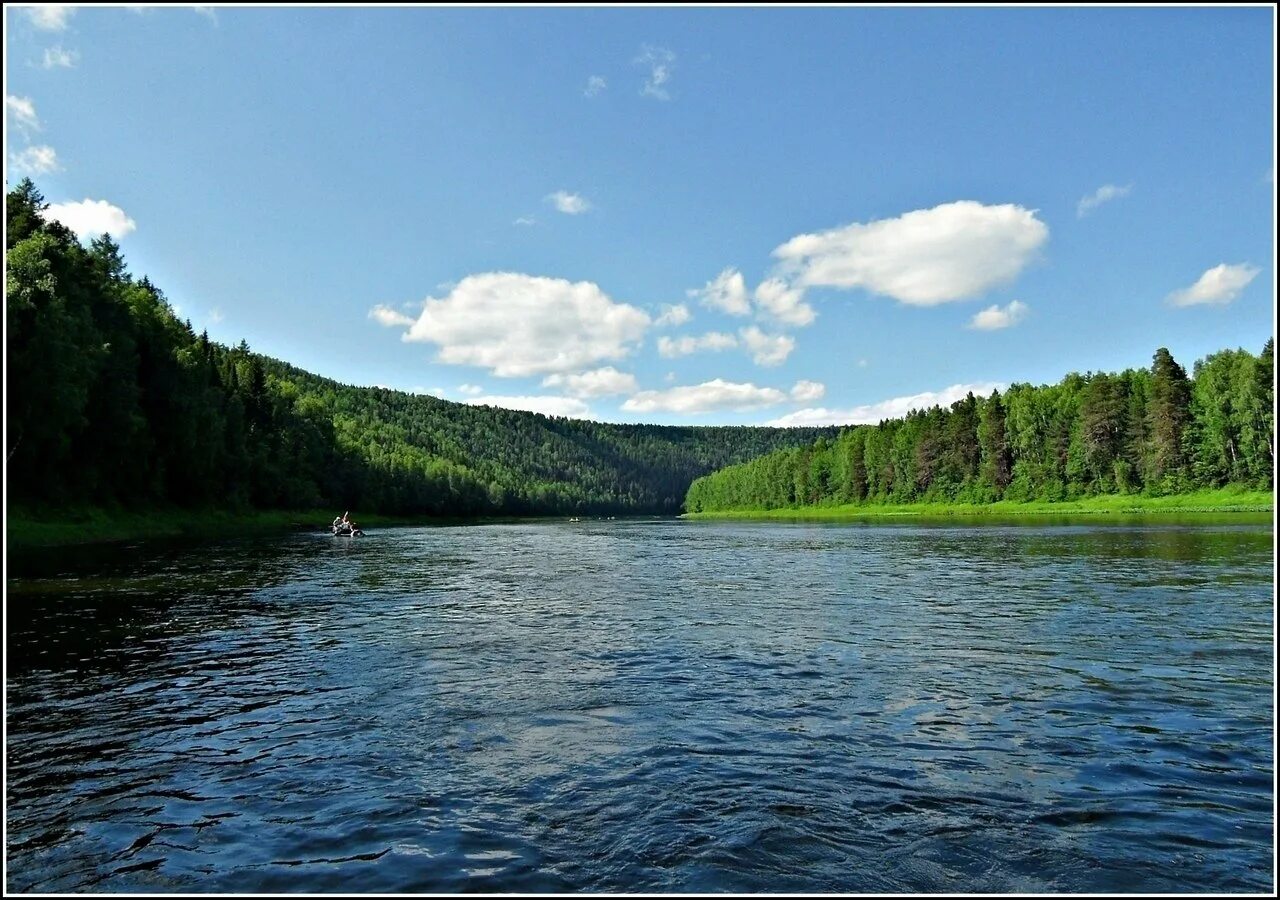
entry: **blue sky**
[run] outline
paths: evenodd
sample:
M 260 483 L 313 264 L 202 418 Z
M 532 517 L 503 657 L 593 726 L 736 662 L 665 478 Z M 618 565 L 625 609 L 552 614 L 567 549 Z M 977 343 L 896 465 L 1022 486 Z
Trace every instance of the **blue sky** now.
M 1274 12 L 1270 9 L 702 9 L 6 8 L 6 12 L 6 181 L 31 174 L 61 219 L 84 233 L 111 227 L 136 275 L 148 274 L 195 327 L 339 380 L 611 420 L 701 424 L 854 422 L 997 384 L 1058 381 L 1066 372 L 1145 366 L 1160 345 L 1185 363 L 1225 346 L 1258 350 L 1274 328 Z

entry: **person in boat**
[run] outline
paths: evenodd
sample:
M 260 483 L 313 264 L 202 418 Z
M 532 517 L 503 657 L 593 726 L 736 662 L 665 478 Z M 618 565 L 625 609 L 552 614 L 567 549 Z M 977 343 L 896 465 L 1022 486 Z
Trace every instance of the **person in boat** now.
M 339 531 L 342 525 L 342 516 L 336 516 L 332 523 L 332 530 L 336 533 Z

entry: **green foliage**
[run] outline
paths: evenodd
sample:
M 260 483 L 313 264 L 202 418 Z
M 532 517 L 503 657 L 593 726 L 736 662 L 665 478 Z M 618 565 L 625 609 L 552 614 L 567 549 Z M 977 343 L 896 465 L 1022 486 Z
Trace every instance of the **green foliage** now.
M 460 404 L 395 391 L 346 386 L 253 353 L 246 344 L 224 348 L 177 319 L 160 290 L 146 278 L 134 280 L 116 242 L 106 235 L 84 248 L 65 227 L 43 219 L 44 199 L 28 180 L 7 195 L 6 299 L 9 492 L 13 502 L 26 506 L 87 506 L 296 509 L 324 506 L 385 514 L 442 516 L 677 512 L 692 480 L 716 468 L 836 433 L 836 429 L 799 429 L 614 425 Z M 819 465 L 814 482 L 827 491 L 832 475 Z
M 1150 370 L 1130 370 L 1117 374 L 1071 374 L 1054 386 L 1017 385 L 982 400 L 971 395 L 947 408 L 912 411 L 902 419 L 847 428 L 833 441 L 822 439 L 811 447 L 784 450 L 701 477 L 691 485 L 684 504 L 690 513 L 899 504 L 950 505 L 986 504 L 1003 500 L 1046 503 L 1137 493 L 1158 496 L 1222 487 L 1271 489 L 1274 469 L 1273 340 L 1268 340 L 1259 357 L 1242 350 L 1217 352 L 1196 364 L 1192 380 L 1163 347 L 1156 353 Z

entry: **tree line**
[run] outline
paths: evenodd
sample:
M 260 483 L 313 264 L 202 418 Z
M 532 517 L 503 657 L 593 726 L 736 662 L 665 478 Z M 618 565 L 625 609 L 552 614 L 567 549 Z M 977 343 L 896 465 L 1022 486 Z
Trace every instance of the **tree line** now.
M 666 513 L 678 511 L 692 479 L 723 466 L 837 433 L 835 429 L 615 425 L 463 404 L 391 390 L 344 385 L 250 351 L 246 343 L 225 347 L 178 318 L 157 284 L 130 275 L 118 245 L 108 234 L 84 246 L 69 229 L 42 214 L 47 204 L 29 179 L 6 195 L 7 467 L 10 503 L 25 507 L 351 508 L 371 512 L 424 515 Z
M 687 511 L 747 510 L 822 505 L 931 502 L 1058 501 L 1108 494 L 1164 495 L 1232 484 L 1267 489 L 1274 485 L 1274 339 L 1268 339 L 1258 356 L 1242 349 L 1218 351 L 1195 363 L 1191 376 L 1164 347 L 1155 352 L 1151 368 L 1109 373 L 1071 374 L 1055 385 L 1016 384 L 982 399 L 971 394 L 951 405 L 909 412 L 905 417 L 844 429 L 834 440 L 823 437 L 810 446 L 783 449 L 695 480 L 684 501 Z

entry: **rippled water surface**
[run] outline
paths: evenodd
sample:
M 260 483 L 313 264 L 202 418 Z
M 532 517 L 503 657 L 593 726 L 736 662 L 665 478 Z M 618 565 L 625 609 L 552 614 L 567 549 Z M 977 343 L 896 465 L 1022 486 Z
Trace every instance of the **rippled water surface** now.
M 120 550 L 8 582 L 8 885 L 11 890 L 272 891 L 1264 891 L 1272 887 L 1272 531 L 1270 525 L 958 527 L 711 523 L 658 520 L 381 530 L 355 542 L 307 534 L 251 543 Z

